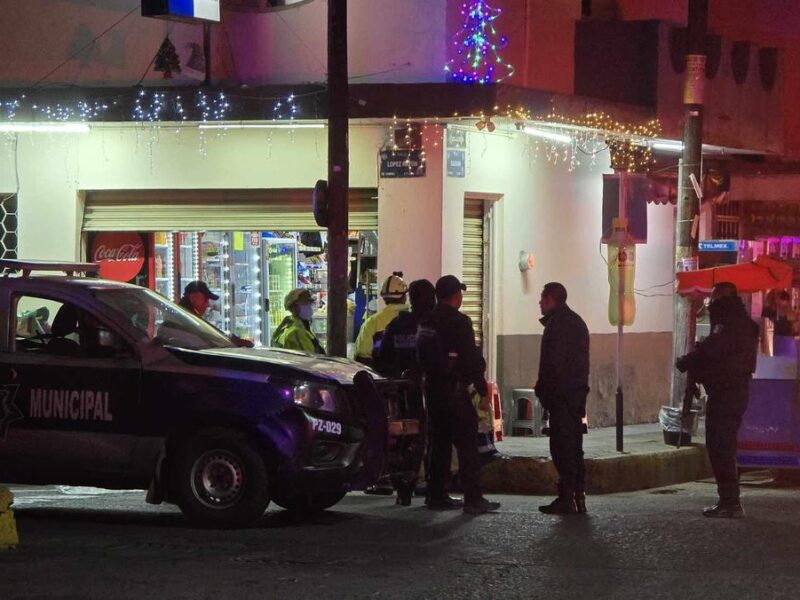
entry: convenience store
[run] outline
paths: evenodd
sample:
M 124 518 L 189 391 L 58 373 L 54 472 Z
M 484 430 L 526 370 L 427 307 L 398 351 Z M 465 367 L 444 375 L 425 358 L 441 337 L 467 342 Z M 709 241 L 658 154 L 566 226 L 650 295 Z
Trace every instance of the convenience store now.
M 193 280 L 204 280 L 220 300 L 211 303 L 206 319 L 221 330 L 261 345 L 271 345 L 272 334 L 286 315 L 282 300 L 291 289 L 301 287 L 311 290 L 316 302 L 312 329 L 324 345 L 326 340 L 327 309 L 327 276 L 326 235 L 313 220 L 310 208 L 311 191 L 299 189 L 275 190 L 177 190 L 95 191 L 86 193 L 83 226 L 86 259 L 101 263 L 103 276 L 146 286 L 175 301 L 179 300 L 186 285 Z M 348 333 L 351 338 L 364 318 L 376 308 L 375 296 L 377 277 L 377 189 L 351 189 L 351 228 L 350 236 L 352 323 Z

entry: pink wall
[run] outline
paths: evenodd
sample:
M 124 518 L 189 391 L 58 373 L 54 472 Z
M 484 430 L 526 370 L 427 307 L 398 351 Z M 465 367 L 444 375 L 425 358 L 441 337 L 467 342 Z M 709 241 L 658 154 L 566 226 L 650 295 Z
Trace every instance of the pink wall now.
M 502 9 L 503 13 L 494 23 L 498 33 L 508 37 L 508 45 L 501 53 L 504 59 L 510 61 L 516 68 L 515 76 L 507 82 L 518 86 L 569 94 L 573 94 L 574 66 L 574 21 L 580 18 L 580 0 L 489 0 L 493 7 Z M 448 0 L 447 31 L 451 34 L 457 31 L 463 19 L 460 13 L 463 0 Z
M 750 41 L 759 45 L 783 48 L 784 52 L 784 88 L 785 153 L 794 158 L 800 158 L 800 112 L 796 100 L 800 95 L 800 3 L 794 0 L 709 0 L 709 30 L 733 41 Z M 627 20 L 644 19 L 659 19 L 685 24 L 688 10 L 688 0 L 616 0 L 616 14 L 618 18 Z

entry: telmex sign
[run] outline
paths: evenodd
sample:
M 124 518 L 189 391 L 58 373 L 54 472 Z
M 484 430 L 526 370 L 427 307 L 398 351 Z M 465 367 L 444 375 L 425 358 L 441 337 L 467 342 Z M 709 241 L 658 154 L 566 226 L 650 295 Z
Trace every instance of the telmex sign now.
M 220 0 L 142 0 L 142 16 L 157 17 L 178 20 L 200 20 L 216 22 L 220 22 Z

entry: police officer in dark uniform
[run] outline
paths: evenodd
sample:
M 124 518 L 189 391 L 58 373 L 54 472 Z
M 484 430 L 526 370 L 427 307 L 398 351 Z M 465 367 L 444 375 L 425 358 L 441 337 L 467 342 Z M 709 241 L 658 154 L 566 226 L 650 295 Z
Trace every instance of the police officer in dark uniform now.
M 424 426 L 426 419 L 422 389 L 422 375 L 417 358 L 416 346 L 417 334 L 421 320 L 435 308 L 436 298 L 434 285 L 426 279 L 412 281 L 408 287 L 408 294 L 411 307 L 409 311 L 402 311 L 385 329 L 380 346 L 373 355 L 374 367 L 384 377 L 404 377 L 413 381 L 415 385 L 405 397 L 405 405 L 402 410 L 405 417 L 418 420 L 423 426 L 423 434 L 418 445 L 414 445 L 414 451 L 409 453 L 410 463 L 418 466 L 426 450 L 424 443 Z M 416 470 L 398 474 L 392 478 L 392 484 L 397 493 L 397 504 L 409 506 L 416 488 L 419 474 Z
M 409 299 L 411 306 L 410 311 L 402 311 L 386 328 L 379 351 L 376 356 L 374 364 L 378 372 L 387 377 L 401 377 L 405 372 L 418 370 L 416 347 L 417 333 L 421 320 L 436 307 L 436 298 L 434 285 L 426 279 L 412 281 L 408 288 Z
M 582 420 L 585 414 L 589 369 L 589 332 L 584 320 L 567 306 L 567 291 L 561 283 L 552 282 L 545 285 L 541 295 L 540 306 L 543 317 L 540 321 L 544 326 L 541 348 L 538 380 L 534 389 L 544 409 L 549 412 L 550 448 L 553 461 L 559 475 L 558 496 L 551 504 L 539 507 L 540 511 L 549 514 L 566 514 L 585 513 L 585 478 L 584 455 L 582 448 L 582 436 L 584 432 Z
M 749 398 L 750 383 L 756 367 L 759 327 L 749 316 L 734 283 L 720 283 L 713 288 L 709 309 L 711 332 L 707 338 L 698 344 L 694 351 L 678 359 L 676 366 L 682 372 L 690 371 L 696 381 L 703 384 L 708 395 L 706 411 L 706 445 L 711 465 L 718 487 L 719 502 L 703 511 L 704 516 L 719 518 L 740 518 L 745 516 L 741 504 L 736 459 L 737 435 Z
M 468 514 L 480 514 L 499 509 L 500 503 L 487 501 L 483 496 L 479 484 L 479 457 L 476 434 L 478 428 L 477 417 L 467 387 L 472 384 L 488 404 L 488 387 L 485 378 L 485 362 L 476 344 L 471 319 L 459 311 L 463 301 L 463 291 L 467 289 L 454 275 L 447 275 L 438 280 L 435 287 L 437 307 L 422 321 L 418 335 L 418 354 L 426 379 L 425 387 L 431 439 L 431 447 L 428 464 L 429 481 L 427 502 L 430 509 L 456 509 L 462 505 L 448 494 L 448 482 L 451 459 L 451 447 L 455 444 L 459 461 L 459 477 L 464 496 L 463 511 Z

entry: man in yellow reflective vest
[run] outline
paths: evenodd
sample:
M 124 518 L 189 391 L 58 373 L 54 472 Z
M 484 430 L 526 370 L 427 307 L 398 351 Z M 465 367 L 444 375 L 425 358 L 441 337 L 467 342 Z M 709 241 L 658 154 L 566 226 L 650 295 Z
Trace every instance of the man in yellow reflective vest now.
M 403 279 L 403 272 L 395 272 L 386 279 L 381 287 L 380 294 L 386 305 L 383 309 L 365 321 L 361 328 L 355 344 L 355 360 L 371 366 L 373 363 L 373 356 L 376 350 L 380 348 L 383 335 L 387 327 L 401 312 L 409 310 L 406 300 L 408 291 L 408 287 Z
M 313 298 L 309 289 L 297 288 L 288 293 L 284 301 L 285 309 L 291 312 L 280 324 L 273 335 L 273 345 L 282 348 L 300 351 L 315 354 L 324 354 L 325 350 L 311 330 L 311 323 L 313 316 Z

